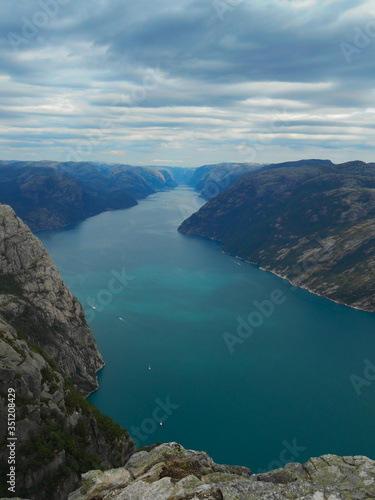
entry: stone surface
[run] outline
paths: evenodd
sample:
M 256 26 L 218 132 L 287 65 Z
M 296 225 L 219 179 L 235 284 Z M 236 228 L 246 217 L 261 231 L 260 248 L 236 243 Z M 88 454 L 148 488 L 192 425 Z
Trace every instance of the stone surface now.
M 81 394 L 86 395 L 97 388 L 96 371 L 104 365 L 93 336 L 86 322 L 81 305 L 72 295 L 63 282 L 50 257 L 41 243 L 15 215 L 10 207 L 0 205 L 0 455 L 0 495 L 6 491 L 3 479 L 9 471 L 7 443 L 7 416 L 8 394 L 15 394 L 16 428 L 17 486 L 18 492 L 34 500 L 65 500 L 70 492 L 77 488 L 80 474 L 94 467 L 112 468 L 123 465 L 135 450 L 135 445 L 126 432 L 87 403 L 66 378 L 71 377 Z
M 24 327 L 26 339 L 40 346 L 56 363 L 64 374 L 71 379 L 79 391 L 86 396 L 98 388 L 96 373 L 105 365 L 98 350 L 92 333 L 87 324 L 82 307 L 63 282 L 51 258 L 38 238 L 33 235 L 29 229 L 15 214 L 10 206 L 0 205 L 0 276 L 3 280 L 12 279 L 20 290 L 8 290 L 6 294 L 0 292 L 0 311 L 10 322 Z
M 344 457 L 329 455 L 311 459 L 305 464 L 291 463 L 280 469 L 263 474 L 251 475 L 248 469 L 215 464 L 206 453 L 186 450 L 177 443 L 169 443 L 158 446 L 149 452 L 141 451 L 133 455 L 124 468 L 104 473 L 94 471 L 84 475 L 82 488 L 69 496 L 69 500 L 108 500 L 112 499 L 133 500 L 255 500 L 263 499 L 276 500 L 336 500 L 349 499 L 354 500 L 375 499 L 375 461 L 362 456 Z
M 62 374 L 51 366 L 43 356 L 34 350 L 23 340 L 19 338 L 17 331 L 0 316 L 0 378 L 2 382 L 0 391 L 0 474 L 3 478 L 9 468 L 7 464 L 8 452 L 5 445 L 7 434 L 7 397 L 9 388 L 15 391 L 16 419 L 17 486 L 24 492 L 36 491 L 31 498 L 36 499 L 63 500 L 77 485 L 80 476 L 73 469 L 67 472 L 67 463 L 70 468 L 72 461 L 78 459 L 62 444 L 58 449 L 54 448 L 51 456 L 42 457 L 42 451 L 45 446 L 43 436 L 45 432 L 47 443 L 53 439 L 53 434 L 58 432 L 62 439 L 70 439 L 72 434 L 78 439 L 86 433 L 87 441 L 81 450 L 92 455 L 94 463 L 100 463 L 106 468 L 124 464 L 135 449 L 133 441 L 127 436 L 109 439 L 98 424 L 95 415 L 86 408 L 72 405 L 72 397 L 71 390 L 65 386 Z M 44 480 L 49 476 L 59 476 L 60 469 L 66 471 L 61 483 L 56 482 L 56 489 L 53 493 L 44 491 Z M 32 465 L 37 460 L 37 466 Z

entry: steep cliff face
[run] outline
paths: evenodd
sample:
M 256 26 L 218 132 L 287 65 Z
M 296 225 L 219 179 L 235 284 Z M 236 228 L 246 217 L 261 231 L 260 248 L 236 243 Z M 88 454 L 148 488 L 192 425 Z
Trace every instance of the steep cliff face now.
M 65 376 L 70 378 L 78 390 L 86 396 L 98 388 L 96 372 L 102 368 L 104 363 L 95 343 L 92 333 L 87 324 L 82 307 L 63 282 L 51 258 L 41 243 L 15 214 L 10 207 L 2 205 L 0 209 L 0 288 L 0 312 L 13 324 L 24 333 L 26 339 L 40 346 L 60 368 Z
M 246 175 L 234 186 L 214 198 L 182 224 L 179 229 L 182 233 L 201 235 L 221 242 L 225 251 L 240 257 L 288 279 L 292 283 L 338 302 L 369 311 L 375 311 L 375 165 L 357 162 L 335 165 L 324 162 L 310 165 L 300 161 L 295 164 L 267 167 L 261 171 Z
M 92 471 L 84 475 L 82 488 L 69 496 L 69 500 L 188 500 L 258 500 L 262 499 L 283 500 L 322 500 L 365 499 L 375 498 L 375 462 L 365 457 L 358 456 L 350 457 L 341 457 L 330 455 L 310 459 L 306 464 L 292 463 L 272 472 L 250 476 L 250 471 L 243 467 L 217 465 L 206 453 L 186 450 L 175 442 L 159 446 L 150 452 L 141 451 L 132 456 L 124 468 L 104 472 Z
M 16 492 L 34 500 L 64 500 L 77 485 L 81 473 L 93 468 L 120 467 L 135 450 L 135 445 L 127 433 L 83 398 L 98 387 L 96 373 L 104 364 L 96 345 L 93 335 L 87 324 L 81 305 L 64 284 L 50 257 L 41 243 L 15 214 L 10 207 L 2 205 L 0 209 L 0 456 L 0 495 L 11 496 L 5 479 L 9 473 L 8 424 L 8 413 L 9 393 L 14 400 L 16 432 Z
M 7 415 L 8 393 L 15 395 L 15 411 L 16 423 L 15 434 L 17 438 L 15 450 L 16 460 L 16 491 L 25 497 L 38 500 L 64 500 L 77 485 L 81 474 L 93 467 L 109 468 L 123 465 L 135 449 L 135 445 L 126 432 L 84 400 L 74 389 L 70 382 L 65 380 L 55 363 L 38 347 L 25 341 L 20 334 L 0 316 L 0 377 L 1 381 L 0 402 L 0 495 L 11 496 L 5 480 L 9 472 L 7 438 Z
M 178 184 L 189 184 L 191 178 L 195 171 L 195 169 L 191 167 L 179 167 L 161 166 L 157 168 L 164 174 L 165 170 L 166 171 L 173 175 L 173 180 Z
M 177 183 L 175 182 L 171 173 L 165 170 L 158 169 L 150 167 L 132 167 L 132 171 L 137 173 L 156 191 L 172 188 L 177 186 Z

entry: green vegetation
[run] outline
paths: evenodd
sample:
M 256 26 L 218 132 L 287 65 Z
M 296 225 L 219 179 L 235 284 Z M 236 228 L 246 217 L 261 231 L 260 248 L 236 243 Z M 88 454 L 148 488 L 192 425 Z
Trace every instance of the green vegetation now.
M 57 370 L 57 366 L 45 353 L 41 346 L 55 344 L 55 340 L 54 335 L 58 330 L 56 326 L 48 324 L 27 300 L 23 299 L 25 303 L 23 307 L 23 312 L 15 317 L 12 312 L 3 311 L 3 314 L 8 323 L 12 325 L 17 330 L 18 336 L 27 342 L 31 349 L 43 356 L 54 370 Z
M 153 450 L 155 448 L 161 445 L 162 443 L 160 442 L 158 442 L 154 444 L 149 446 L 144 446 L 137 451 L 145 451 L 149 452 Z
M 55 412 L 50 412 L 42 417 L 42 423 L 39 432 L 30 436 L 30 437 L 22 446 L 19 452 L 21 456 L 28 457 L 27 464 L 19 467 L 17 472 L 21 475 L 34 471 L 41 470 L 46 466 L 55 460 L 59 453 L 65 451 L 65 457 L 60 465 L 54 471 L 49 473 L 43 480 L 42 485 L 45 495 L 53 493 L 61 481 L 75 473 L 79 476 L 84 471 L 101 467 L 101 462 L 99 457 L 95 454 L 91 453 L 88 449 L 90 443 L 87 425 L 81 417 L 77 424 L 74 428 L 66 426 L 64 418 Z M 26 497 L 36 493 L 40 494 L 41 485 L 40 484 L 27 491 L 19 492 Z
M 50 368 L 44 367 L 41 370 L 42 378 L 42 382 L 44 383 L 48 383 L 59 382 L 59 379 L 56 374 Z
M 18 364 L 21 364 L 26 358 L 26 352 L 18 346 L 16 341 L 8 336 L 6 332 L 0 332 L 0 339 L 2 340 L 10 346 L 12 347 L 12 349 L 20 355 L 22 359 L 20 363 Z
M 29 342 L 30 349 L 42 356 L 48 364 L 41 367 L 41 383 L 47 385 L 47 392 L 50 394 L 63 389 L 66 409 L 65 415 L 48 407 L 50 398 L 41 398 L 41 407 L 38 401 L 17 394 L 16 400 L 17 408 L 17 423 L 27 418 L 29 414 L 35 412 L 40 414 L 40 421 L 38 431 L 32 434 L 28 438 L 20 447 L 17 453 L 17 475 L 21 484 L 26 476 L 35 472 L 37 478 L 39 473 L 41 480 L 36 480 L 32 488 L 25 489 L 19 488 L 17 493 L 20 497 L 29 498 L 36 494 L 38 498 L 52 498 L 58 489 L 65 481 L 74 479 L 78 482 L 81 474 L 92 469 L 104 469 L 101 458 L 92 451 L 95 447 L 96 433 L 92 430 L 96 427 L 108 445 L 107 458 L 113 467 L 123 466 L 123 455 L 125 443 L 129 436 L 127 431 L 123 429 L 109 417 L 103 414 L 77 392 L 71 381 L 66 379 L 62 388 L 60 380 L 59 371 L 55 363 L 49 359 L 42 348 Z M 0 341 L 7 341 L 25 360 L 27 353 L 19 348 L 16 340 L 10 339 L 6 332 L 0 332 Z M 67 416 L 74 412 L 78 412 L 78 422 L 73 426 L 67 423 Z M 8 472 L 6 463 L 0 463 L 0 473 L 4 478 Z M 7 490 L 5 485 L 0 485 L 0 497 L 7 496 Z M 4 400 L 8 395 L 2 391 L 0 395 Z M 16 374 L 14 378 L 22 378 L 21 374 Z M 44 475 L 42 470 L 49 470 Z M 0 443 L 4 447 L 6 442 Z
M 28 340 L 28 345 L 30 349 L 42 356 L 49 365 L 54 371 L 59 371 L 58 368 L 58 367 L 54 361 L 46 355 L 45 351 L 42 348 L 35 344 L 29 341 Z
M 95 406 L 80 395 L 75 389 L 71 381 L 66 380 L 64 385 L 65 389 L 69 391 L 66 396 L 65 402 L 68 413 L 81 410 L 84 415 L 94 417 L 97 423 L 99 429 L 108 444 L 110 444 L 117 440 L 129 437 L 127 430 L 121 428 L 120 425 L 115 422 L 109 417 L 100 412 Z
M 65 402 L 68 414 L 77 411 L 81 415 L 75 427 L 68 426 L 64 417 L 56 411 L 44 409 L 41 413 L 41 420 L 40 427 L 37 433 L 32 434 L 19 450 L 19 455 L 23 459 L 19 462 L 17 470 L 20 478 L 30 473 L 43 470 L 56 460 L 60 452 L 64 452 L 61 463 L 56 463 L 56 468 L 45 475 L 40 483 L 27 490 L 21 489 L 17 492 L 20 496 L 29 497 L 36 493 L 40 497 L 42 492 L 46 499 L 55 492 L 61 482 L 75 474 L 78 479 L 82 473 L 95 469 L 104 469 L 100 457 L 90 451 L 92 426 L 94 420 L 97 425 L 98 429 L 109 446 L 111 460 L 114 467 L 123 465 L 121 461 L 123 446 L 123 439 L 128 437 L 127 431 L 123 429 L 109 417 L 103 414 L 93 405 L 80 396 L 69 380 L 65 380 L 64 386 L 65 394 Z M 24 418 L 27 414 L 27 406 L 36 403 L 17 396 L 18 414 Z M 43 380 L 54 386 L 57 376 L 49 366 L 41 369 Z M 6 489 L 0 486 L 0 496 L 6 495 Z

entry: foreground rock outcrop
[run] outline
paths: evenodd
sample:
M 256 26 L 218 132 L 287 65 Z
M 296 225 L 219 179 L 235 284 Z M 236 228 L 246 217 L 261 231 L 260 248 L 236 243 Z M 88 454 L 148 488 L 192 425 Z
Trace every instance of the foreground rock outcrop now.
M 9 472 L 7 440 L 7 415 L 8 391 L 15 395 L 16 440 L 16 490 L 28 498 L 40 500 L 65 500 L 67 496 L 78 484 L 80 473 L 94 467 L 108 468 L 122 465 L 135 450 L 135 446 L 129 435 L 109 418 L 103 415 L 76 392 L 71 383 L 65 379 L 55 363 L 38 347 L 25 341 L 19 333 L 0 316 L 0 377 L 1 381 L 0 400 L 0 495 L 8 490 L 4 480 Z
M 215 464 L 206 453 L 186 450 L 176 442 L 158 446 L 149 452 L 141 451 L 133 455 L 123 468 L 104 472 L 98 471 L 91 471 L 83 475 L 82 487 L 69 496 L 69 500 L 196 500 L 254 500 L 265 499 L 280 500 L 291 499 L 315 500 L 368 499 L 375 498 L 375 461 L 362 456 L 344 457 L 329 455 L 310 459 L 306 464 L 290 463 L 283 468 L 263 474 L 250 475 L 250 470 L 244 467 L 227 466 Z

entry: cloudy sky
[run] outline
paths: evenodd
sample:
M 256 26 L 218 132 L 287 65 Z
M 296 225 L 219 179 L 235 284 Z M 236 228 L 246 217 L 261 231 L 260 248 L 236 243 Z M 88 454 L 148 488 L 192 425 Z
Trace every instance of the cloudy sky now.
M 358 159 L 374 162 L 375 113 L 375 2 L 346 0 L 78 0 L 2 0 L 0 8 L 1 39 L 0 44 L 0 159 L 24 159 L 75 160 L 189 166 L 228 161 L 255 162 L 264 163 L 311 157 L 328 158 L 336 162 Z

